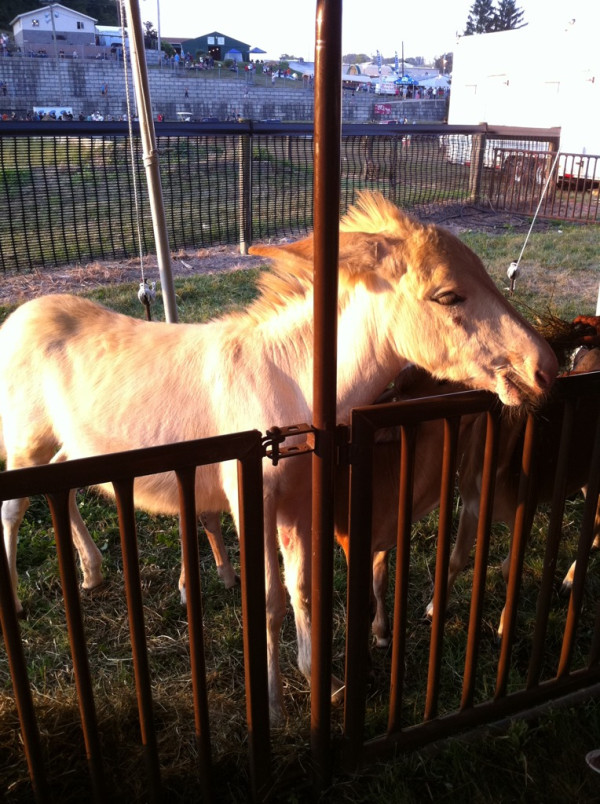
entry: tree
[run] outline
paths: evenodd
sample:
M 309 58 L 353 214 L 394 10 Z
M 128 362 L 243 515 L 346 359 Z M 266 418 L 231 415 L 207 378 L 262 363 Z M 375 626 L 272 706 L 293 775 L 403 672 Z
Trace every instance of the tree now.
M 433 65 L 437 68 L 439 73 L 444 74 L 448 74 L 452 72 L 453 66 L 453 53 L 445 53 L 441 56 L 436 58 Z
M 475 0 L 470 10 L 465 29 L 464 35 L 468 35 L 486 33 L 494 30 L 495 13 L 493 5 L 493 0 Z
M 157 50 L 158 48 L 158 34 L 154 27 L 153 23 L 150 21 L 146 21 L 142 23 L 143 27 L 144 41 L 144 45 L 146 49 Z
M 371 60 L 368 55 L 364 53 L 351 53 L 343 56 L 341 61 L 345 64 L 350 64 L 363 63 Z
M 515 29 L 524 25 L 523 20 L 524 12 L 516 6 L 515 0 L 499 0 L 498 6 L 494 7 L 494 0 L 475 0 L 470 10 L 465 29 L 464 35 L 468 35 Z
M 496 31 L 512 30 L 524 26 L 523 19 L 524 14 L 523 10 L 517 8 L 515 0 L 500 0 L 496 13 L 495 26 Z

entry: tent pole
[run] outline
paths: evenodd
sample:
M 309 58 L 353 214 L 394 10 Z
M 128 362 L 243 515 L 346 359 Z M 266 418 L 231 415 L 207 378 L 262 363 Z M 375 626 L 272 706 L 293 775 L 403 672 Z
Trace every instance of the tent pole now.
M 178 319 L 170 257 L 167 227 L 163 201 L 157 147 L 152 113 L 143 35 L 139 7 L 136 0 L 123 0 L 126 8 L 132 73 L 134 82 L 143 152 L 143 158 L 146 174 L 160 277 L 165 310 L 166 322 L 176 323 Z

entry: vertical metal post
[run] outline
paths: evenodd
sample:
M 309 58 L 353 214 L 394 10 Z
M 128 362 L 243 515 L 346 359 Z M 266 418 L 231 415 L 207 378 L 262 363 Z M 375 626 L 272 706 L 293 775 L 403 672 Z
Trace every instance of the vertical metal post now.
M 313 457 L 312 566 L 312 654 L 311 689 L 311 741 L 315 788 L 323 790 L 331 774 L 331 748 L 330 743 L 332 626 L 331 622 L 333 561 L 334 494 L 336 411 L 338 258 L 339 244 L 341 121 L 341 34 L 342 0 L 317 0 L 316 12 L 314 135 L 314 316 L 313 422 L 316 429 L 316 447 Z
M 248 727 L 248 746 L 252 800 L 257 802 L 266 800 L 271 780 L 271 757 L 268 688 L 265 587 L 264 550 L 262 454 L 260 436 L 257 432 L 257 442 L 238 463 L 239 528 L 243 631 L 245 666 L 246 707 Z
M 440 495 L 438 536 L 434 590 L 434 610 L 431 628 L 429 664 L 424 720 L 431 720 L 437 716 L 445 619 L 446 615 L 447 587 L 450 548 L 454 485 L 456 475 L 458 435 L 460 419 L 444 419 L 444 441 Z
M 106 800 L 106 795 L 100 738 L 93 694 L 93 689 L 79 594 L 71 532 L 71 524 L 69 514 L 69 491 L 59 493 L 47 494 L 55 533 L 58 561 L 65 607 L 65 613 L 73 662 L 73 667 L 83 733 L 95 802 L 102 802 Z
M 475 690 L 477 662 L 480 642 L 486 577 L 488 562 L 490 534 L 492 521 L 499 444 L 500 420 L 496 412 L 488 411 L 486 415 L 487 422 L 482 474 L 476 548 L 467 644 L 461 703 L 461 709 L 473 707 Z
M 486 133 L 472 135 L 471 164 L 469 179 L 469 203 L 476 203 L 479 199 L 480 194 L 486 144 Z
M 198 760 L 199 784 L 203 800 L 209 802 L 213 799 L 213 773 L 211 755 L 210 730 L 203 629 L 203 613 L 198 548 L 197 517 L 195 495 L 195 483 L 196 467 L 185 467 L 176 471 L 178 482 L 180 513 L 180 530 L 182 545 L 182 555 L 185 571 L 185 582 L 187 609 L 191 677 L 194 705 L 196 744 Z
M 239 136 L 238 147 L 238 161 L 239 165 L 238 182 L 238 200 L 239 246 L 241 255 L 246 255 L 251 241 L 251 167 L 252 163 L 251 154 L 251 135 L 244 134 Z
M 139 723 L 148 780 L 146 795 L 147 801 L 156 802 L 161 801 L 162 791 L 157 739 L 154 722 L 150 672 L 143 607 L 134 507 L 133 478 L 113 481 L 118 514 L 126 595 L 139 718 Z
M 510 546 L 510 562 L 506 601 L 502 621 L 503 627 L 500 654 L 498 663 L 495 699 L 498 700 L 506 695 L 512 647 L 514 642 L 517 613 L 517 606 L 520 589 L 526 543 L 531 528 L 536 501 L 534 484 L 535 470 L 535 453 L 536 421 L 533 414 L 529 414 L 525 431 L 518 495 L 518 500 Z
M 36 801 L 40 804 L 50 800 L 50 794 L 45 772 L 43 755 L 33 700 L 28 678 L 27 664 L 16 613 L 9 568 L 5 549 L 3 528 L 0 521 L 0 632 L 3 636 L 12 681 L 26 759 Z
M 408 589 L 410 558 L 410 546 L 412 519 L 415 462 L 416 430 L 402 426 L 400 432 L 401 444 L 397 536 L 396 586 L 394 601 L 394 618 L 392 646 L 392 661 L 388 726 L 388 733 L 398 732 L 401 728 L 401 710 L 403 698 L 406 645 L 406 632 L 408 617 Z
M 143 156 L 146 173 L 159 270 L 165 308 L 165 316 L 168 323 L 176 323 L 178 319 L 171 267 L 169 243 L 162 193 L 157 145 L 152 117 L 150 95 L 141 19 L 138 3 L 131 0 L 125 0 L 129 37 L 132 73 L 134 81 L 143 150 Z

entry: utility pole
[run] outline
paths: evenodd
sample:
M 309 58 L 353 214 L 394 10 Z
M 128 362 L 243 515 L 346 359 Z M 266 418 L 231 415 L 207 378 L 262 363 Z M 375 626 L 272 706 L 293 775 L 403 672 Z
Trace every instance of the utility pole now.
M 63 93 L 61 69 L 59 60 L 54 13 L 54 4 L 50 4 L 49 8 L 50 10 L 50 14 L 53 38 L 55 59 L 58 79 L 59 87 L 59 105 L 63 105 Z

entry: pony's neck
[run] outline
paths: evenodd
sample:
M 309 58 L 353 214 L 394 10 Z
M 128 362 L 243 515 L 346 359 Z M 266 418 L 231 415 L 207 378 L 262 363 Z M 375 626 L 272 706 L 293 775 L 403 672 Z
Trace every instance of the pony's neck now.
M 338 318 L 337 418 L 341 422 L 348 422 L 351 408 L 372 403 L 411 361 L 398 355 L 390 337 L 391 321 L 389 309 L 378 305 L 376 295 L 359 286 L 348 297 Z M 241 338 L 246 344 L 255 343 L 259 332 L 263 345 L 261 351 L 263 360 L 291 379 L 308 416 L 313 408 L 313 348 L 312 297 L 308 296 L 300 303 L 278 311 L 277 315 L 261 321 L 250 317 L 242 319 L 245 326 L 252 329 L 247 338 Z
M 411 365 L 410 360 L 398 354 L 390 337 L 390 315 L 388 309 L 380 309 L 375 296 L 359 285 L 338 318 L 338 365 L 337 412 L 339 422 L 348 422 L 351 408 L 372 403 L 405 367 Z

